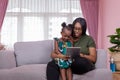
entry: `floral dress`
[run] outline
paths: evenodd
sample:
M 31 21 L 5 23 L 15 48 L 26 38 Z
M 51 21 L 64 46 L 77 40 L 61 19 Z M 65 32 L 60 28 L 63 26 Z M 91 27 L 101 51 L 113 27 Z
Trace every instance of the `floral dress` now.
M 58 47 L 60 52 L 64 55 L 66 55 L 66 47 L 71 47 L 72 45 L 73 44 L 69 41 L 64 42 L 59 40 L 60 39 L 56 38 L 55 39 L 58 43 Z M 57 58 L 55 60 L 57 65 L 61 68 L 69 68 L 72 62 L 71 59 L 65 60 Z

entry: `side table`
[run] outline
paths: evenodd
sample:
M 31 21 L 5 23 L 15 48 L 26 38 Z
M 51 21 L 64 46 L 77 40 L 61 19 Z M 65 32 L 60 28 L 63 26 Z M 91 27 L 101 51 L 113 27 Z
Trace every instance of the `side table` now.
M 120 71 L 117 71 L 112 73 L 113 77 L 113 80 L 120 80 Z

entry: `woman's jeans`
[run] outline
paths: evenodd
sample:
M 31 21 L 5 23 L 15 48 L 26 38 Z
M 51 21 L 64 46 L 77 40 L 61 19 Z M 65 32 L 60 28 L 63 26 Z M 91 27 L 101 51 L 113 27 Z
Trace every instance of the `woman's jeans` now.
M 72 62 L 71 67 L 73 74 L 83 74 L 94 69 L 95 69 L 95 67 L 93 63 L 87 59 L 79 56 L 75 56 L 74 58 L 73 56 L 73 64 Z M 59 68 L 53 59 L 52 61 L 48 63 L 46 72 L 47 80 L 59 80 L 59 74 L 60 76 Z
M 59 76 L 60 74 L 58 65 L 55 63 L 55 60 L 50 61 L 47 65 L 47 69 L 46 72 L 47 80 L 59 80 Z
M 71 66 L 72 72 L 75 74 L 83 74 L 94 69 L 95 69 L 95 65 L 89 60 L 85 58 L 79 56 L 75 56 L 73 59 L 73 62 Z

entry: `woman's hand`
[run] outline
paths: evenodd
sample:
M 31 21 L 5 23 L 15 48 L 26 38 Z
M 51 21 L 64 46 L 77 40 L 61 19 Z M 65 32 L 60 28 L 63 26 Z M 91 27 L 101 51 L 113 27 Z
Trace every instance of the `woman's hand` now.
M 80 57 L 84 57 L 84 54 L 80 53 Z
M 58 58 L 60 58 L 64 60 L 68 60 L 70 57 L 62 54 L 58 54 Z
M 71 57 L 67 56 L 66 56 L 61 53 L 56 54 L 54 51 L 51 53 L 51 57 L 54 58 L 60 58 L 66 60 L 67 60 Z
M 82 57 L 86 58 L 95 63 L 96 61 L 97 56 L 96 53 L 96 49 L 94 48 L 89 48 L 90 53 L 91 54 L 87 55 L 80 53 L 80 57 Z

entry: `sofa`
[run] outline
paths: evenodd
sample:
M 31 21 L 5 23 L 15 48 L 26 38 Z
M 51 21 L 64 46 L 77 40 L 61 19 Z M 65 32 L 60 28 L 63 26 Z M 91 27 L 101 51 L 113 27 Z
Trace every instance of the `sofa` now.
M 46 67 L 48 62 L 51 61 L 51 57 L 50 56 L 51 52 L 53 49 L 54 42 L 51 40 L 42 40 L 44 41 L 39 41 L 21 42 L 16 42 L 14 45 L 14 49 L 12 50 L 1 50 L 0 53 L 0 80 L 46 80 Z M 97 49 L 97 60 L 95 65 L 96 67 L 96 69 L 86 73 L 82 75 L 79 75 L 73 74 L 73 80 L 112 80 L 112 74 L 111 70 L 107 69 L 107 55 L 105 50 L 101 49 Z

